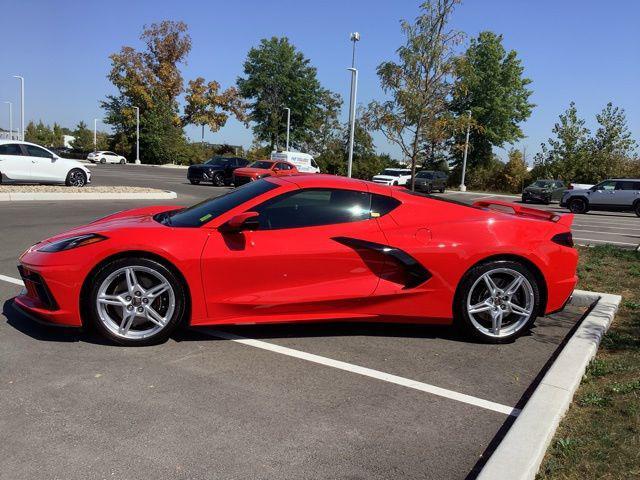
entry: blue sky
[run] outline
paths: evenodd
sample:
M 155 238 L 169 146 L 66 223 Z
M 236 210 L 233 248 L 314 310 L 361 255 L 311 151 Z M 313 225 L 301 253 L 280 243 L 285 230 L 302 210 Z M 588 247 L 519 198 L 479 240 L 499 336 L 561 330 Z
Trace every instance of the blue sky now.
M 138 38 L 143 25 L 165 19 L 182 20 L 189 24 L 193 47 L 183 73 L 186 80 L 200 76 L 218 81 L 225 87 L 234 84 L 249 49 L 265 37 L 286 36 L 312 61 L 322 85 L 341 94 L 345 100 L 342 117 L 346 120 L 349 89 L 350 44 L 349 32 L 359 31 L 362 37 L 357 47 L 357 66 L 360 71 L 358 104 L 382 97 L 375 69 L 381 61 L 395 57 L 395 50 L 403 41 L 398 24 L 401 18 L 413 19 L 418 13 L 418 0 L 286 1 L 130 1 L 111 0 L 107 2 L 8 0 L 2 6 L 2 47 L 0 51 L 0 101 L 14 101 L 14 113 L 18 102 L 18 81 L 10 77 L 18 73 L 26 78 L 26 118 L 73 127 L 80 119 L 89 124 L 102 115 L 98 101 L 114 90 L 106 78 L 110 65 L 108 56 L 124 45 L 140 47 Z M 557 117 L 573 99 L 590 127 L 594 127 L 594 116 L 609 100 L 626 109 L 629 124 L 636 140 L 640 140 L 640 36 L 638 28 L 640 2 L 629 0 L 617 2 L 564 0 L 467 0 L 457 9 L 450 25 L 472 37 L 484 29 L 503 34 L 505 47 L 518 51 L 534 91 L 532 101 L 537 105 L 530 119 L 522 125 L 526 138 L 516 146 L 526 148 L 529 162 L 549 135 Z M 216 134 L 207 133 L 206 138 L 211 142 L 251 145 L 252 133 L 236 121 L 231 121 Z M 398 150 L 376 135 L 378 150 L 399 156 Z M 0 126 L 8 128 L 8 106 L 0 103 Z M 186 133 L 199 139 L 198 130 L 189 128 Z

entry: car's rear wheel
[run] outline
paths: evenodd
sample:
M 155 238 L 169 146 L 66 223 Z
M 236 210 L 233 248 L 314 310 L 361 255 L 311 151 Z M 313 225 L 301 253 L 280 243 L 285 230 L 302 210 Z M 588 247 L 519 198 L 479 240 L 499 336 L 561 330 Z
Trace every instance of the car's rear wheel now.
M 184 314 L 186 301 L 184 289 L 182 283 L 170 269 L 155 260 L 140 258 L 126 258 L 116 260 L 104 266 L 96 275 L 89 295 L 91 321 L 98 331 L 111 340 L 120 344 L 130 346 L 139 346 L 150 345 L 164 342 L 181 321 Z
M 588 211 L 588 207 L 587 203 L 584 199 L 580 198 L 576 198 L 570 200 L 567 205 L 570 211 L 575 214 L 583 214 Z
M 222 173 L 216 173 L 213 177 L 212 182 L 215 186 L 220 187 L 224 186 L 224 177 Z
M 456 320 L 469 335 L 488 343 L 503 343 L 511 341 L 523 333 L 535 321 L 540 303 L 540 291 L 535 277 L 525 265 L 512 261 L 490 261 L 474 267 L 463 277 L 456 294 L 454 308 Z
M 66 186 L 81 187 L 85 185 L 87 181 L 87 177 L 84 171 L 80 169 L 72 169 L 68 174 L 65 183 Z

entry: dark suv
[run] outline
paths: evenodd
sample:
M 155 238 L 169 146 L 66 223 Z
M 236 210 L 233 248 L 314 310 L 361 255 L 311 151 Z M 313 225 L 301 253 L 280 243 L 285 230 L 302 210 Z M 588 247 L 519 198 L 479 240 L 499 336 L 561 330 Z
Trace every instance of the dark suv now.
M 244 158 L 236 157 L 215 156 L 201 164 L 192 165 L 188 168 L 187 177 L 191 184 L 197 185 L 201 182 L 210 182 L 216 186 L 231 185 L 234 170 L 238 168 L 247 166 L 250 162 Z
M 448 176 L 445 172 L 437 171 L 424 170 L 417 173 L 415 179 L 415 190 L 420 192 L 431 193 L 435 190 L 444 193 L 446 188 Z M 411 181 L 407 182 L 407 186 L 410 187 Z
M 563 182 L 559 180 L 545 179 L 540 179 L 525 188 L 522 193 L 522 202 L 525 203 L 529 201 L 537 202 L 541 202 L 545 204 L 549 204 L 553 201 L 560 201 L 567 188 Z

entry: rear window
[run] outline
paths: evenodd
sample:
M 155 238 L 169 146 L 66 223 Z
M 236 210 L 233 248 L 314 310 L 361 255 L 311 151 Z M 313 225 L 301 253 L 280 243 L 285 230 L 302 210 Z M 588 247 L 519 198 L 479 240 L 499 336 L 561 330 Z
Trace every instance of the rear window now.
M 269 169 L 271 168 L 274 163 L 275 162 L 263 161 L 255 161 L 249 165 L 250 168 Z

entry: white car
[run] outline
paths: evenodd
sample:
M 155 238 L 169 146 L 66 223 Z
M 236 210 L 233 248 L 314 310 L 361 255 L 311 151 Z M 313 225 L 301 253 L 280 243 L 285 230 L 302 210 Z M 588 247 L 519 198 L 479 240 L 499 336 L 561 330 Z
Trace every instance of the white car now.
M 126 158 L 115 153 L 110 151 L 95 151 L 97 152 L 92 152 L 87 156 L 87 160 L 93 163 L 99 163 L 103 164 L 105 163 L 126 164 L 127 162 Z
M 395 168 L 387 168 L 380 174 L 373 176 L 372 182 L 387 185 L 406 185 L 411 178 L 411 169 Z
M 0 140 L 0 181 L 15 183 L 61 183 L 70 186 L 81 187 L 91 182 L 91 172 L 81 163 L 75 160 L 65 159 L 46 149 L 33 143 L 11 140 Z

